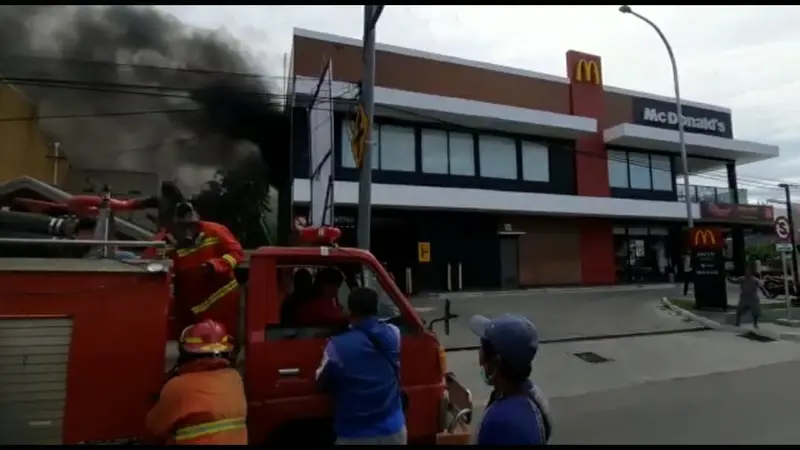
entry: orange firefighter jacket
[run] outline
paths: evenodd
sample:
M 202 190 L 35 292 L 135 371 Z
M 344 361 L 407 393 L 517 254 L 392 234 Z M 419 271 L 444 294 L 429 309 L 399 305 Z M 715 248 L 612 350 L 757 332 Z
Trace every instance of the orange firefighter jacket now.
M 158 402 L 149 412 L 146 419 L 146 427 L 149 439 L 155 444 L 168 445 L 244 445 L 248 444 L 246 421 L 247 403 L 242 378 L 225 360 L 212 359 L 189 362 L 180 368 L 177 375 L 169 380 L 162 389 Z
M 244 255 L 241 245 L 225 226 L 211 222 L 201 221 L 199 234 L 193 247 L 177 249 L 168 245 L 164 256 L 171 258 L 173 262 L 174 280 L 174 314 L 179 330 L 185 327 L 203 320 L 211 319 L 222 323 L 229 334 L 237 337 L 239 301 L 239 288 L 233 269 L 242 262 Z M 154 240 L 174 241 L 167 231 L 163 230 L 155 236 Z M 145 252 L 145 257 L 155 257 L 154 251 L 149 255 Z M 214 270 L 209 272 L 208 264 Z

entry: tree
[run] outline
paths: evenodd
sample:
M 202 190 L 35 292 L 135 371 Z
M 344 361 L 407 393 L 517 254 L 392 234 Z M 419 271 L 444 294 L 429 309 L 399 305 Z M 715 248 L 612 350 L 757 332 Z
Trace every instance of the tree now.
M 244 248 L 254 248 L 275 243 L 275 227 L 273 209 L 270 203 L 273 196 L 264 165 L 258 154 L 241 160 L 237 166 L 225 172 L 219 170 L 214 179 L 208 182 L 206 188 L 192 198 L 193 204 L 203 219 L 225 224 L 239 240 Z

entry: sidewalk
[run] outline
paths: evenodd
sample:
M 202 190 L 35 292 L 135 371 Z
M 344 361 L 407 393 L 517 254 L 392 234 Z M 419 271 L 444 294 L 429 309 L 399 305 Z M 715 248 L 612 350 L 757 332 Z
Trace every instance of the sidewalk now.
M 749 332 L 776 340 L 800 341 L 800 328 L 795 328 L 774 323 L 772 321 L 786 316 L 786 309 L 775 308 L 776 300 L 761 300 L 764 308 L 758 330 L 748 326 L 738 326 L 733 325 L 734 312 L 708 311 L 695 311 L 685 306 L 685 303 L 663 297 L 662 304 L 665 308 L 680 316 L 715 330 L 733 332 L 738 334 Z M 747 323 L 751 322 L 751 317 L 744 317 L 742 322 Z M 738 301 L 734 300 L 732 305 L 729 299 L 729 306 L 735 308 Z M 796 312 L 795 317 L 800 317 L 800 307 Z

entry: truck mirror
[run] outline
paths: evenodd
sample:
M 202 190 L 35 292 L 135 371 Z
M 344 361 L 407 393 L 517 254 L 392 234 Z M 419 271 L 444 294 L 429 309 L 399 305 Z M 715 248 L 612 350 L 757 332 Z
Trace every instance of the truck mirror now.
M 445 299 L 444 310 L 444 315 L 440 317 L 431 320 L 428 324 L 428 330 L 432 332 L 435 324 L 439 322 L 443 322 L 444 326 L 445 335 L 449 335 L 450 331 L 450 320 L 460 317 L 456 314 L 453 314 L 451 310 L 451 300 L 449 299 Z

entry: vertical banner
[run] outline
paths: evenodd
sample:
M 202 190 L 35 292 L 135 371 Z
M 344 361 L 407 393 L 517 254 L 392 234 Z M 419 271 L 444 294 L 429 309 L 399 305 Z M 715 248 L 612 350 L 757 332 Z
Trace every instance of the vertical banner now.
M 309 160 L 310 186 L 309 225 L 316 226 L 333 225 L 333 206 L 334 156 L 333 152 L 334 134 L 334 108 L 332 92 L 332 65 L 330 59 L 325 65 L 311 100 L 309 108 Z

